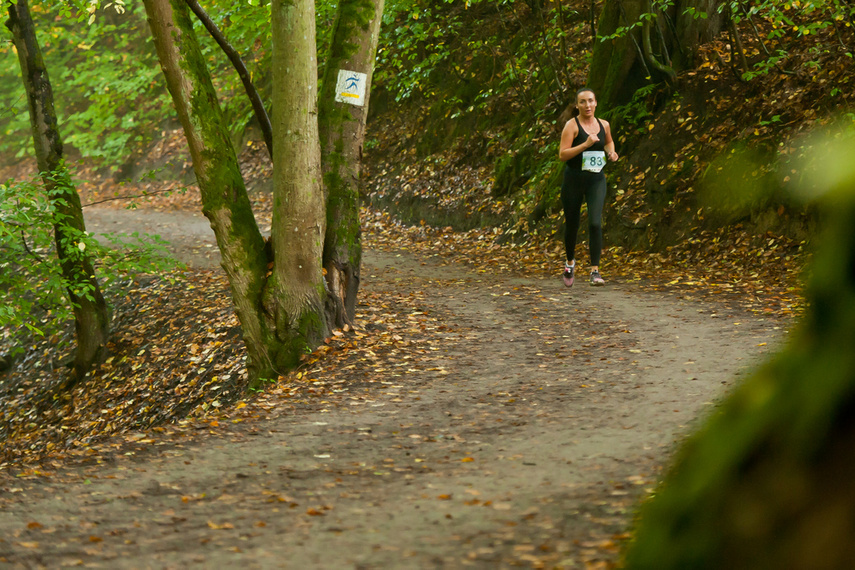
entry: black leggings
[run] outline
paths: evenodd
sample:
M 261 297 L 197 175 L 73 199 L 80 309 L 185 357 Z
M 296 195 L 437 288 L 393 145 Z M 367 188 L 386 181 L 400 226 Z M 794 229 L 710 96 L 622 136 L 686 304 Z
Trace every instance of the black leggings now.
M 602 221 L 602 216 L 606 194 L 606 181 L 604 175 L 584 173 L 565 168 L 564 177 L 561 192 L 561 198 L 565 216 L 565 246 L 567 262 L 575 260 L 575 251 L 576 239 L 580 223 L 582 201 L 586 201 L 589 226 L 590 265 L 595 266 L 599 265 L 603 242 Z

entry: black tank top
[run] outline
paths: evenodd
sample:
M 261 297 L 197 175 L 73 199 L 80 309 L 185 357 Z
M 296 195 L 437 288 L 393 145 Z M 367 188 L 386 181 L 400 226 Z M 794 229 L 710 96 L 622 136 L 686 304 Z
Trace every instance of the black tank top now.
M 581 174 L 598 175 L 604 175 L 604 172 L 596 173 L 586 171 L 582 171 L 582 153 L 566 161 L 566 167 Z M 604 127 L 600 120 L 596 119 L 599 126 L 599 130 L 597 134 L 599 141 L 594 144 L 586 150 L 591 151 L 605 151 L 605 138 L 606 136 Z M 578 120 L 578 117 L 573 117 L 577 125 L 578 131 L 576 136 L 571 143 L 573 147 L 583 144 L 587 139 L 589 135 L 582 127 Z

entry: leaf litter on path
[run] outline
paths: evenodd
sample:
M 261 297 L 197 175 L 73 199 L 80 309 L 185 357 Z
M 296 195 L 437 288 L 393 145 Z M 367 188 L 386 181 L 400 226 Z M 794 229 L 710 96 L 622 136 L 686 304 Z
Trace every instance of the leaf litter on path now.
M 295 370 L 257 394 L 244 395 L 246 376 L 243 352 L 225 281 L 218 272 L 191 270 L 175 283 L 146 279 L 131 284 L 117 305 L 110 359 L 67 396 L 53 396 L 63 370 L 51 367 L 63 350 L 47 342 L 29 354 L 18 374 L 7 377 L 0 407 L 4 443 L 0 469 L 20 480 L 70 481 L 67 469 L 82 469 L 90 481 L 109 463 L 147 458 L 159 451 L 206 439 L 243 441 L 264 436 L 266 422 L 310 415 L 321 417 L 430 405 L 415 379 L 444 378 L 453 392 L 464 377 L 450 367 L 449 359 L 468 359 L 454 349 L 503 327 L 498 316 L 477 331 L 454 319 L 449 307 L 466 306 L 468 292 L 487 287 L 488 295 L 512 312 L 524 307 L 529 315 L 527 333 L 540 344 L 528 357 L 529 366 L 547 373 L 567 356 L 579 366 L 597 366 L 609 349 L 625 353 L 623 366 L 629 374 L 644 357 L 632 339 L 631 323 L 602 321 L 580 314 L 580 343 L 572 345 L 548 329 L 568 324 L 573 318 L 549 316 L 565 292 L 556 279 L 555 291 L 509 282 L 516 275 L 551 278 L 561 251 L 547 240 L 516 245 L 498 243 L 499 230 L 475 230 L 461 234 L 422 225 L 406 228 L 381 212 L 363 211 L 364 236 L 368 249 L 386 252 L 386 283 L 375 283 L 366 275 L 355 328 L 335 332 Z M 521 564 L 561 564 L 572 551 L 573 566 L 611 567 L 633 502 L 656 473 L 628 473 L 625 481 L 603 486 L 603 513 L 587 513 L 584 535 L 573 542 L 516 543 L 525 534 L 518 520 L 510 519 L 500 542 L 471 547 L 464 559 L 483 562 L 511 556 Z M 800 303 L 794 293 L 756 289 L 752 297 L 726 296 L 704 279 L 693 279 L 678 289 L 692 265 L 673 267 L 665 257 L 624 257 L 623 269 L 656 261 L 657 267 L 618 274 L 617 280 L 648 291 L 669 291 L 687 300 L 722 300 L 720 312 L 725 318 L 746 310 L 786 317 Z M 416 433 L 387 434 L 407 456 L 352 466 L 353 477 L 383 478 L 433 472 L 451 475 L 453 469 L 482 469 L 486 457 L 465 443 L 467 438 L 426 424 Z M 537 418 L 537 408 L 524 408 L 536 393 L 528 385 L 476 397 L 472 402 L 471 431 L 492 425 L 514 430 Z M 560 402 L 564 398 L 607 398 L 612 384 L 586 376 L 564 388 L 560 383 L 547 390 Z M 432 495 L 435 502 L 516 512 L 514 502 L 441 489 Z M 407 266 L 415 256 L 417 266 L 434 273 L 429 285 L 405 272 L 395 274 L 396 260 Z M 299 505 L 302 515 L 323 520 L 338 509 L 315 501 Z M 315 448 L 311 453 L 316 462 L 337 462 L 343 454 L 335 449 Z M 183 504 L 206 503 L 204 491 L 175 490 Z M 523 455 L 500 455 L 500 461 L 526 468 L 541 468 Z M 229 532 L 230 521 L 212 518 L 208 529 Z M 417 451 L 447 445 L 446 457 Z M 369 441 L 377 434 L 356 427 L 352 433 Z M 544 527 L 557 527 L 554 514 L 538 519 Z M 489 411 L 496 405 L 516 415 L 506 418 Z M 447 407 L 449 421 L 468 415 Z M 0 501 L 14 501 L 15 493 L 9 490 Z M 8 490 L 22 485 L 9 479 Z M 460 265 L 474 268 L 461 275 Z M 448 297 L 440 307 L 437 295 Z M 281 503 L 298 503 L 287 496 Z M 491 372 L 501 378 L 500 366 Z M 744 285 L 731 283 L 738 292 Z

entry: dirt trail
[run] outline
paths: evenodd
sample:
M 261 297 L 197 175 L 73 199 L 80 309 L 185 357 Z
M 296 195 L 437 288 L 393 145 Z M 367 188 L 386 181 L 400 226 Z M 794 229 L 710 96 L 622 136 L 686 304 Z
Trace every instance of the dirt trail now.
M 545 280 L 478 274 L 464 267 L 443 267 L 403 254 L 367 252 L 363 272 L 366 292 L 417 296 L 421 313 L 439 322 L 435 340 L 413 348 L 419 360 L 401 350 L 398 361 L 377 363 L 394 371 L 397 381 L 367 395 L 355 392 L 346 407 L 282 415 L 271 420 L 229 427 L 221 437 L 200 442 L 178 442 L 155 436 L 147 454 L 124 457 L 111 464 L 68 468 L 62 481 L 16 481 L 0 490 L 0 558 L 14 568 L 72 565 L 113 568 L 389 568 L 606 567 L 616 559 L 615 541 L 628 528 L 635 503 L 652 485 L 673 444 L 749 365 L 783 337 L 780 322 L 614 282 L 597 289 L 582 283 L 567 291 L 558 278 Z M 183 242 L 174 235 L 200 226 L 181 216 L 136 212 L 141 220 L 153 215 L 162 236 L 175 242 L 181 255 L 193 263 L 217 263 L 202 232 Z M 111 223 L 110 215 L 87 212 L 88 229 L 104 232 Z

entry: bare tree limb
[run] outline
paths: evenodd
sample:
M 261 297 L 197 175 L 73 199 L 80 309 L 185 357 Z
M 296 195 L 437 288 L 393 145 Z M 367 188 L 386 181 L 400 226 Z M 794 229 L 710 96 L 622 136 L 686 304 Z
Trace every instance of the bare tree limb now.
M 620 16 L 626 26 L 630 27 L 627 32 L 633 43 L 637 51 L 640 63 L 644 69 L 646 77 L 652 79 L 652 75 L 647 65 L 647 63 L 641 47 L 638 42 L 630 26 L 632 24 L 629 20 L 621 0 L 617 0 Z
M 87 203 L 82 205 L 83 208 L 89 207 L 108 202 L 141 198 L 174 192 L 179 192 L 184 191 L 190 188 L 189 186 L 184 186 L 178 189 L 170 189 L 147 192 L 140 194 L 128 196 L 118 196 Z
M 642 37 L 644 56 L 647 62 L 655 69 L 666 76 L 669 83 L 676 83 L 677 79 L 676 73 L 673 68 L 669 65 L 664 64 L 653 54 L 650 33 L 651 24 L 650 19 L 645 19 L 642 29 Z M 651 12 L 650 2 L 646 3 L 647 12 Z
M 736 55 L 738 55 L 743 71 L 749 71 L 749 66 L 743 47 L 740 34 L 730 13 L 727 14 L 728 26 L 728 30 L 731 37 L 731 61 L 732 65 Z M 744 82 L 744 80 L 740 74 L 736 74 L 738 79 Z
M 252 82 L 249 73 L 238 52 L 228 41 L 216 25 L 196 0 L 185 0 L 186 4 L 194 13 L 234 66 L 242 82 L 262 131 L 269 156 L 273 160 L 273 142 L 271 122 L 260 96 Z
M 650 22 L 648 21 L 642 26 L 642 37 L 644 58 L 651 67 L 656 70 L 665 75 L 670 83 L 676 82 L 676 74 L 672 68 L 660 62 L 652 52 L 652 48 L 650 36 Z

